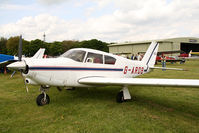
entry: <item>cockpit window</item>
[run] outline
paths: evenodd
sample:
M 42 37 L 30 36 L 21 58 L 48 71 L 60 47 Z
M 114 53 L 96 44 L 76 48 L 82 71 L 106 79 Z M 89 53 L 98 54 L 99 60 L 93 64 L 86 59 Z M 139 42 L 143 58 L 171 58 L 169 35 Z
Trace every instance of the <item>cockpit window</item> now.
M 85 54 L 86 54 L 86 52 L 81 50 L 70 50 L 68 51 L 61 56 L 64 57 L 72 59 L 79 62 L 83 62 Z
M 105 56 L 105 64 L 109 64 L 114 65 L 116 61 L 116 59 L 110 56 L 105 55 L 104 58 Z
M 86 62 L 94 63 L 103 64 L 103 55 L 94 53 L 88 52 L 86 60 Z

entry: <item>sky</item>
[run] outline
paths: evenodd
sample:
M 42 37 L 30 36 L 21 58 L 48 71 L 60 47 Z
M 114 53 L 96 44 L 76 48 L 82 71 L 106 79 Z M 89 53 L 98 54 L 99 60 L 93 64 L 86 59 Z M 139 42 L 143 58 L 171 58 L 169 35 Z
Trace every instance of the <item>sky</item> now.
M 123 0 L 0 0 L 0 37 L 4 37 L 8 38 L 12 36 L 17 36 L 21 34 L 25 40 L 43 39 L 43 34 L 45 33 L 47 42 L 70 40 L 80 40 L 78 41 L 96 39 L 107 42 L 120 42 L 137 41 L 158 39 L 180 37 L 199 37 L 199 0 Z

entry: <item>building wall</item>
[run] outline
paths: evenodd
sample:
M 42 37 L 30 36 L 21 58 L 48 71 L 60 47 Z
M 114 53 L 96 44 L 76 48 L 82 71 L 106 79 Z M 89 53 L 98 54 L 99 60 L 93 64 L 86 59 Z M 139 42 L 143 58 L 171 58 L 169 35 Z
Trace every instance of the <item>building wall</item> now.
M 132 54 L 136 54 L 140 52 L 146 52 L 151 42 L 152 41 L 146 41 L 142 42 L 138 42 L 125 44 L 120 44 L 110 45 L 109 48 L 109 52 L 115 54 L 125 54 L 130 56 Z M 159 47 L 159 52 L 168 51 L 180 51 L 180 46 L 182 42 L 185 43 L 190 43 L 190 42 L 194 44 L 199 42 L 199 38 L 185 37 L 183 38 L 173 38 L 169 39 L 155 40 L 156 41 L 160 44 Z
M 146 43 L 147 44 L 135 44 L 129 45 L 119 46 L 109 47 L 109 52 L 115 54 L 119 54 L 119 55 L 123 54 L 129 56 L 129 57 L 133 54 L 135 55 L 140 52 L 143 53 L 145 53 L 147 50 L 150 44 Z M 180 43 L 164 42 L 160 42 L 159 45 L 159 50 L 158 50 L 159 52 L 168 51 L 176 51 L 180 50 Z
M 176 45 L 179 45 L 177 43 L 175 44 L 171 42 L 160 42 L 159 45 L 160 43 L 159 48 L 158 52 L 159 50 L 159 52 L 166 51 L 171 51 L 178 50 Z
M 129 45 L 131 44 L 126 45 L 122 45 L 118 46 L 109 47 L 109 52 L 115 54 L 121 54 L 119 55 L 124 54 L 130 56 L 132 54 L 137 54 L 139 52 L 146 52 L 147 48 L 148 50 L 149 45 L 148 43 L 146 44 L 135 44 Z

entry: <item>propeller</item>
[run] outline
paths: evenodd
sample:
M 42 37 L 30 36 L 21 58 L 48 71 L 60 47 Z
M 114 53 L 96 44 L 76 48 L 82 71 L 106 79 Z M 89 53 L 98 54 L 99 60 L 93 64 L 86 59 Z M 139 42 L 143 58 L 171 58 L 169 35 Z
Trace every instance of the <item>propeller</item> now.
M 18 61 L 8 65 L 7 68 L 14 69 L 15 71 L 12 73 L 11 77 L 13 77 L 16 72 L 17 69 L 18 71 L 19 70 L 24 81 L 25 87 L 27 92 L 28 92 L 28 88 L 26 84 L 25 79 L 22 74 L 22 72 L 25 72 L 27 68 L 27 64 L 26 64 L 25 60 L 22 60 L 22 35 L 20 35 L 19 40 L 18 55 Z
M 19 36 L 19 41 L 18 54 L 18 60 L 21 61 L 22 57 L 22 35 Z M 15 75 L 16 71 L 16 70 L 11 74 L 11 78 Z
M 18 55 L 18 60 L 21 61 L 22 57 L 22 36 L 21 34 L 19 38 L 19 42 Z

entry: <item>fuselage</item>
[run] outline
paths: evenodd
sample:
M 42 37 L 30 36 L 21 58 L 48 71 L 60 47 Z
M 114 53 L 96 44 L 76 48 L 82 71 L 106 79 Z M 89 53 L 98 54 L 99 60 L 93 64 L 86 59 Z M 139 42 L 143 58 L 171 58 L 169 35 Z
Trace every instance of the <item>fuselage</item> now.
M 135 61 L 131 60 L 118 56 L 103 52 L 95 50 L 87 49 L 81 48 L 83 49 L 74 49 L 70 51 L 62 56 L 57 58 L 35 59 L 29 59 L 25 61 L 28 66 L 28 70 L 27 74 L 22 74 L 25 76 L 27 83 L 37 85 L 61 86 L 72 87 L 86 87 L 86 85 L 81 84 L 77 81 L 82 78 L 89 77 L 101 77 L 128 78 L 132 78 L 145 73 L 148 72 L 148 67 L 141 62 L 143 61 Z M 77 55 L 72 56 L 75 51 Z M 100 59 L 95 61 L 95 57 Z

